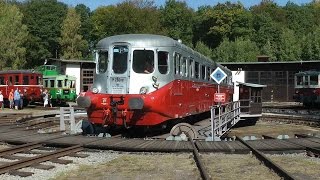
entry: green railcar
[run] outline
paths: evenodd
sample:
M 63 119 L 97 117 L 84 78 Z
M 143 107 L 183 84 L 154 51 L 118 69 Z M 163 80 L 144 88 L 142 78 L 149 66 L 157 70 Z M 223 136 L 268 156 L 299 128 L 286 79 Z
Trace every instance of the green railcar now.
M 56 66 L 52 65 L 42 65 L 44 66 L 40 66 L 39 70 L 42 72 L 43 76 L 43 85 L 44 89 L 47 89 L 49 93 L 50 91 L 51 99 L 52 103 L 57 104 L 73 101 L 75 101 L 76 97 L 77 97 L 76 90 L 76 77 L 67 75 L 62 75 L 58 73 L 57 68 Z

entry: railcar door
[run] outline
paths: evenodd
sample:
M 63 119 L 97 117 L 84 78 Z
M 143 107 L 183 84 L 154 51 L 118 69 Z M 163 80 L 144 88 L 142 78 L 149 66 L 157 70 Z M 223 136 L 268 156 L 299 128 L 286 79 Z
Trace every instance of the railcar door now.
M 111 61 L 110 67 L 111 69 L 109 72 L 108 84 L 107 89 L 107 93 L 114 94 L 125 94 L 129 93 L 129 64 L 129 56 L 130 58 L 129 50 L 129 46 L 125 44 L 121 44 L 117 45 L 112 46 Z

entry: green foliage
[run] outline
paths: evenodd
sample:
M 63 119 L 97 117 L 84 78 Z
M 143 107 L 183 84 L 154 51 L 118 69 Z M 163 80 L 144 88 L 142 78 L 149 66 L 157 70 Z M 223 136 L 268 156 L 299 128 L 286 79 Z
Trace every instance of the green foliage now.
M 209 58 L 211 58 L 213 55 L 212 49 L 210 49 L 207 45 L 206 46 L 203 42 L 199 41 L 196 43 L 195 50 L 196 51 L 208 57 Z
M 15 5 L 5 4 L 7 3 L 0 2 L 0 70 L 5 68 L 6 69 L 19 69 L 23 67 L 26 63 L 25 58 L 26 49 L 23 45 L 26 40 L 28 34 L 27 27 L 22 24 L 22 19 L 23 15 Z
M 66 18 L 63 22 L 61 34 L 61 38 L 59 40 L 62 50 L 63 58 L 68 59 L 81 59 L 82 55 L 81 51 L 85 50 L 83 49 L 88 49 L 88 43 L 87 41 L 82 39 L 82 36 L 78 34 L 80 30 L 81 23 L 80 19 L 80 15 L 77 14 L 74 8 L 69 8 L 68 11 Z
M 31 68 L 43 64 L 44 59 L 52 57 L 59 58 L 60 48 L 58 39 L 60 35 L 61 31 L 61 26 L 67 12 L 67 7 L 65 4 L 61 3 L 56 0 L 28 0 L 21 4 L 21 9 L 24 15 L 23 22 L 27 25 L 29 32 L 28 40 L 25 46 L 27 50 L 26 58 L 27 62 L 26 67 Z
M 106 37 L 119 34 L 138 33 L 164 34 L 163 29 L 159 22 L 160 14 L 153 2 L 151 1 L 135 0 L 137 1 L 126 1 L 115 6 L 111 6 L 101 7 L 97 8 L 93 13 L 91 18 L 93 25 L 92 35 L 93 35 L 96 41 Z
M 311 32 L 306 35 L 303 39 L 302 44 L 302 60 L 320 60 L 320 26 L 316 26 L 318 27 L 314 27 L 314 32 Z
M 289 61 L 300 60 L 301 53 L 301 49 L 299 41 L 295 35 L 294 31 L 289 29 L 284 29 L 281 34 L 279 42 L 280 43 L 279 48 L 279 61 Z
M 229 41 L 229 40 L 225 38 L 221 44 L 216 48 L 214 53 L 215 55 L 215 59 L 219 61 L 220 63 L 221 61 L 228 62 L 247 62 L 256 61 L 256 58 L 259 53 L 259 50 L 255 43 L 251 41 L 248 39 L 239 38 L 234 41 Z
M 193 36 L 193 32 L 192 28 L 194 16 L 194 11 L 187 6 L 186 2 L 173 0 L 167 0 L 164 6 L 160 8 L 161 14 L 161 24 L 166 30 L 166 35 L 175 39 L 180 39 L 182 40 L 184 44 L 186 44 L 190 45 L 192 42 Z
M 271 44 L 271 43 L 268 39 L 266 43 L 261 49 L 261 55 L 264 55 L 269 56 L 269 60 L 271 61 L 275 61 L 277 60 L 276 55 L 276 48 L 275 44 Z
M 91 33 L 92 25 L 91 18 L 90 20 L 91 14 L 90 8 L 89 8 L 82 4 L 80 4 L 75 7 L 76 12 L 80 15 L 81 27 L 80 25 L 79 33 L 83 38 L 83 39 L 87 41 L 89 45 L 89 48 L 85 48 L 82 52 L 82 54 L 83 58 L 87 58 L 91 55 L 90 51 L 92 51 L 93 45 L 93 41 Z

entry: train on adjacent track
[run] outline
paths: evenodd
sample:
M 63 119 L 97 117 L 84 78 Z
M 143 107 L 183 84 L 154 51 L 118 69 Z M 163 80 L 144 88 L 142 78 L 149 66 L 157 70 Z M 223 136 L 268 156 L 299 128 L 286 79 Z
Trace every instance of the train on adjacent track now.
M 178 41 L 168 37 L 159 35 L 141 34 L 126 34 L 108 37 L 99 41 L 96 47 L 96 73 L 91 90 L 81 93 L 77 100 L 78 105 L 87 109 L 89 124 L 82 129 L 87 133 L 97 133 L 106 127 L 120 126 L 129 127 L 159 127 L 163 128 L 170 127 L 179 122 L 182 122 L 190 117 L 210 111 L 211 106 L 218 104 L 214 100 L 214 94 L 218 92 L 218 84 L 209 75 L 218 67 L 226 73 L 227 77 L 220 83 L 219 88 L 221 93 L 225 93 L 225 98 L 227 102 L 232 101 L 233 89 L 232 74 L 230 70 L 195 51 Z
M 293 97 L 297 103 L 298 102 L 303 103 L 304 106 L 308 107 L 312 107 L 319 106 L 320 104 L 320 71 L 312 70 L 308 71 L 306 71 L 300 72 L 295 74 L 295 79 L 294 83 L 295 93 Z
M 51 102 L 56 105 L 62 105 L 68 102 L 75 102 L 77 96 L 76 91 L 75 82 L 76 84 L 76 77 L 68 75 L 63 75 L 58 72 L 57 67 L 58 66 L 52 65 L 43 65 L 38 68 L 38 69 L 43 75 L 43 88 L 48 90 L 51 96 Z
M 0 71 L 0 90 L 1 90 L 4 97 L 4 101 L 6 106 L 9 105 L 9 99 L 8 101 L 10 91 L 13 91 L 17 89 L 22 93 L 23 93 L 23 100 L 24 106 L 28 105 L 30 103 L 37 102 L 41 102 L 42 100 L 42 87 L 43 89 L 42 80 L 43 75 L 39 72 L 36 72 L 32 70 L 8 70 L 6 71 Z

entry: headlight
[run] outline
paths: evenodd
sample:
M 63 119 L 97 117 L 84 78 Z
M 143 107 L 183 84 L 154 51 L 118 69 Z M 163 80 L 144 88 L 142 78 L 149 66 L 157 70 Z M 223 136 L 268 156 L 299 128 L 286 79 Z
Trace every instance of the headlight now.
M 93 88 L 92 91 L 93 93 L 97 94 L 99 91 L 99 89 L 97 88 Z
M 148 90 L 147 87 L 141 87 L 140 90 L 140 94 L 146 94 Z

